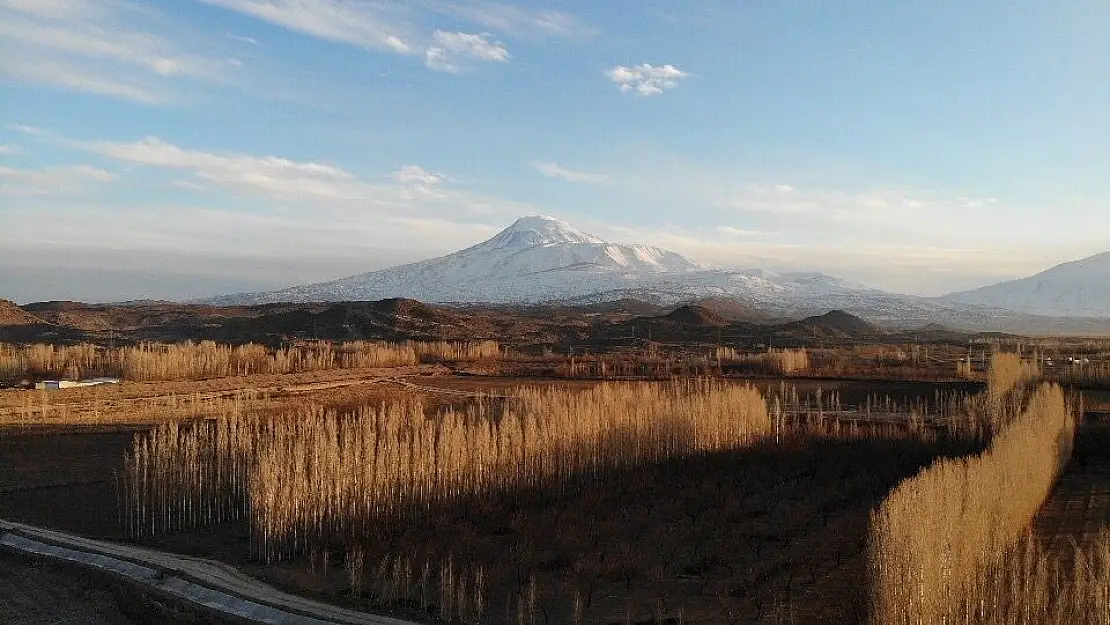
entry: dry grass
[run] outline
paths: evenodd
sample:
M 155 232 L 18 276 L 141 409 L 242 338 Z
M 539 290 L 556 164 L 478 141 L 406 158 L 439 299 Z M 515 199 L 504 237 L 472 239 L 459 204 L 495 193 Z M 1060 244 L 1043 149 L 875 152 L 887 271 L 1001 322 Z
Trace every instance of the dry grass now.
M 955 623 L 990 625 L 1034 624 L 1039 625 L 1104 625 L 1110 621 L 1110 529 L 1104 529 L 1097 539 L 1085 548 L 1070 544 L 1059 551 L 1049 551 L 1031 537 L 1025 537 L 1002 558 L 980 573 L 975 580 L 975 593 L 964 596 L 956 610 L 961 616 Z
M 729 347 L 718 347 L 715 354 L 716 360 L 722 365 L 737 365 L 751 368 L 758 371 L 778 375 L 789 375 L 804 372 L 810 368 L 809 354 L 805 348 L 772 349 L 761 353 L 745 353 Z
M 105 348 L 87 344 L 65 347 L 38 344 L 23 347 L 0 344 L 0 380 L 59 378 L 77 379 L 100 376 L 114 376 L 133 381 L 168 381 L 197 380 L 258 374 L 280 374 L 350 368 L 371 368 L 409 366 L 424 362 L 496 360 L 503 356 L 500 345 L 491 341 L 465 342 L 416 342 L 390 343 L 371 341 L 336 343 L 318 341 L 282 348 L 270 348 L 256 344 L 233 346 L 207 341 L 196 343 L 190 341 L 178 344 L 144 343 L 133 347 Z
M 922 345 L 909 343 L 905 344 L 881 344 L 843 345 L 834 347 L 808 348 L 809 366 L 806 375 L 814 377 L 839 377 L 902 380 L 944 380 L 957 379 L 953 374 L 954 363 L 966 357 L 967 351 L 965 347 L 946 345 Z
M 834 394 L 807 406 L 794 395 L 784 412 L 800 403 L 818 421 L 818 427 L 788 425 L 780 441 L 768 434 L 771 418 L 758 394 L 742 386 L 692 382 L 665 384 L 607 384 L 590 391 L 528 391 L 519 399 L 428 413 L 407 402 L 336 412 L 304 410 L 275 418 L 247 415 L 196 425 L 162 428 L 137 443 L 127 485 L 131 523 L 145 534 L 239 518 L 234 534 L 245 538 L 250 526 L 255 557 L 295 559 L 300 570 L 327 578 L 333 593 L 351 591 L 360 607 L 454 622 L 644 623 L 686 615 L 690 622 L 732 622 L 769 612 L 776 597 L 809 592 L 829 572 L 848 566 L 855 590 L 843 611 L 851 615 L 861 601 L 867 513 L 896 483 L 943 450 L 967 454 L 974 446 L 931 440 L 893 424 L 840 426 L 833 413 L 840 409 Z M 875 413 L 896 407 L 887 401 Z
M 659 349 L 656 345 L 651 344 L 642 350 L 595 354 L 566 355 L 559 362 L 559 357 L 549 356 L 547 360 L 559 363 L 548 373 L 553 376 L 581 379 L 666 379 L 673 376 L 692 377 L 705 376 L 715 372 L 710 359 L 703 354 L 673 353 Z
M 742 448 L 771 430 L 771 422 L 761 393 L 749 387 L 698 381 L 656 385 L 603 384 L 582 393 L 555 389 L 521 391 L 517 401 L 482 402 L 460 409 L 448 408 L 429 418 L 419 400 L 364 407 L 349 413 L 310 409 L 274 419 L 238 415 L 191 426 L 166 425 L 138 438 L 128 460 L 126 492 L 129 523 L 137 536 L 199 524 L 250 513 L 257 551 L 266 559 L 284 558 L 311 548 L 366 535 L 377 519 L 412 517 L 435 505 L 462 497 L 524 489 L 560 490 L 570 481 L 605 472 L 707 452 Z
M 94 397 L 88 400 L 75 402 L 58 401 L 58 393 L 53 391 L 20 391 L 21 403 L 0 407 L 0 426 L 18 426 L 23 427 L 53 425 L 102 425 L 106 424 L 127 425 L 149 424 L 217 417 L 235 409 L 245 402 L 253 402 L 266 396 L 265 392 L 247 389 L 215 393 L 169 393 L 126 399 Z
M 196 344 L 189 342 L 177 345 L 147 344 L 120 351 L 121 378 L 138 381 L 193 380 L 261 374 L 289 373 L 344 368 L 391 367 L 415 365 L 418 361 L 415 349 L 411 346 L 361 341 L 334 345 L 324 342 L 271 350 L 256 343 L 233 347 L 206 341 Z
M 1041 375 L 1040 369 L 1035 363 L 1024 361 L 1019 354 L 1003 352 L 997 352 L 992 354 L 987 374 L 987 383 L 991 394 L 996 397 L 1001 397 L 1013 390 L 1018 389 Z
M 981 575 L 999 562 L 998 558 L 1019 543 L 1034 515 L 1046 499 L 1070 455 L 1075 421 L 1058 386 L 1045 384 L 1031 395 L 1026 409 L 997 435 L 987 450 L 976 457 L 941 461 L 899 485 L 873 514 L 869 552 L 872 586 L 872 621 L 878 625 L 917 625 L 974 623 L 962 607 L 977 603 L 986 591 L 980 584 Z M 1022 370 L 1008 365 L 999 371 L 1012 372 Z M 1005 375 L 1004 384 L 1016 377 Z
M 114 374 L 118 372 L 118 359 L 105 358 L 102 350 L 93 345 L 85 344 L 74 346 L 58 346 L 46 344 L 36 344 L 23 347 L 0 343 L 0 381 L 9 380 L 17 380 L 23 377 L 40 377 L 51 376 L 73 378 L 79 378 Z
M 263 407 L 267 413 L 294 410 L 296 405 L 307 402 L 334 405 L 343 409 L 371 401 L 381 401 L 412 393 L 398 384 L 381 384 L 384 378 L 442 371 L 438 366 L 419 366 L 396 369 L 345 369 L 286 374 L 265 374 L 194 381 L 148 382 L 127 382 L 61 390 L 6 390 L 0 393 L 0 428 L 11 425 L 29 427 L 70 424 L 128 425 L 155 424 L 173 420 L 188 420 L 222 415 L 223 411 L 217 408 L 190 411 L 189 406 L 219 405 L 224 401 L 234 401 L 236 396 L 251 397 L 252 409 Z
M 421 362 L 466 362 L 496 360 L 503 358 L 504 351 L 501 345 L 494 341 L 485 340 L 481 341 L 456 342 L 450 341 L 418 342 L 409 342 Z

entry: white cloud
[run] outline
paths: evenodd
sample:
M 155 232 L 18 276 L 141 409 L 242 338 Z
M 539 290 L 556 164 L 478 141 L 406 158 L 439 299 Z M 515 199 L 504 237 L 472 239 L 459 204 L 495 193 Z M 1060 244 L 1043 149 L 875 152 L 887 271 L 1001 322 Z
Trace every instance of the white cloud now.
M 239 35 L 231 33 L 225 33 L 225 37 L 229 40 L 248 44 L 255 47 L 261 47 L 261 43 L 257 39 L 247 36 Z
M 91 142 L 74 144 L 79 148 L 116 160 L 143 165 L 191 171 L 200 181 L 231 191 L 244 191 L 271 198 L 292 199 L 347 199 L 359 197 L 362 191 L 354 176 L 336 167 L 312 162 L 299 162 L 272 156 L 261 157 L 238 154 L 221 154 L 184 149 L 155 137 L 147 137 L 133 142 Z
M 428 47 L 425 54 L 425 65 L 430 69 L 452 73 L 457 73 L 472 68 L 476 62 L 506 62 L 509 58 L 509 53 L 502 43 L 489 41 L 489 34 L 471 34 L 459 32 L 449 32 L 437 30 L 433 36 L 434 44 Z
M 207 3 L 241 13 L 279 26 L 288 30 L 326 40 L 370 49 L 387 51 L 404 54 L 414 52 L 415 47 L 407 41 L 406 27 L 402 25 L 407 11 L 400 5 L 389 7 L 379 3 L 356 0 L 200 0 Z
M 21 82 L 47 85 L 146 104 L 162 104 L 178 99 L 173 93 L 183 78 L 213 83 L 229 83 L 241 62 L 236 59 L 219 59 L 188 51 L 188 47 L 196 45 L 196 37 L 179 37 L 176 41 L 155 31 L 162 18 L 154 9 L 125 0 L 93 2 L 77 0 L 50 0 L 42 2 L 27 0 L 0 0 L 0 44 L 13 52 L 0 58 L 0 73 Z
M 103 16 L 107 3 L 94 0 L 0 0 L 0 7 L 46 19 L 60 19 L 83 20 L 99 18 Z
M 522 37 L 555 37 L 578 38 L 594 34 L 594 29 L 568 13 L 556 10 L 534 9 L 490 1 L 472 0 L 467 2 L 430 2 L 426 5 L 433 10 L 449 15 L 453 15 L 484 26 L 495 31 Z
M 737 228 L 725 225 L 721 225 L 714 228 L 717 233 L 734 237 L 753 237 L 778 236 L 778 233 L 773 233 L 756 230 L 744 229 Z
M 647 63 L 631 67 L 620 65 L 607 70 L 605 75 L 618 86 L 622 92 L 635 91 L 638 95 L 649 96 L 662 94 L 664 90 L 677 88 L 682 80 L 690 75 L 686 72 L 682 71 L 670 64 L 655 66 Z
M 430 172 L 416 165 L 405 165 L 392 174 L 392 179 L 399 184 L 413 184 L 429 186 L 437 185 L 441 183 L 445 180 L 445 176 L 441 174 Z
M 0 144 L 0 155 L 10 156 L 23 154 L 25 152 L 21 146 L 13 144 Z
M 213 152 L 183 148 L 156 137 L 146 137 L 140 140 L 127 142 L 96 141 L 82 142 L 57 139 L 65 145 L 125 163 L 188 172 L 194 177 L 190 182 L 202 185 L 211 191 L 222 191 L 238 198 L 250 197 L 281 201 L 310 208 L 314 211 L 356 211 L 362 214 L 404 212 L 413 217 L 440 215 L 449 210 L 453 216 L 491 216 L 518 215 L 537 211 L 533 206 L 480 196 L 450 187 L 445 176 L 411 165 L 406 166 L 393 173 L 389 183 L 370 182 L 334 165 L 270 156 Z
M 107 171 L 87 165 L 66 165 L 35 169 L 16 169 L 0 166 L 0 193 L 7 195 L 58 195 L 87 191 L 90 185 L 101 184 L 112 181 L 115 177 Z
M 997 218 L 1002 209 L 994 198 L 963 196 L 952 197 L 922 189 L 893 188 L 875 188 L 858 191 L 822 188 L 803 188 L 782 184 L 772 185 L 751 185 L 727 192 L 715 202 L 719 206 L 745 214 L 764 215 L 772 219 L 802 218 L 816 222 L 842 224 L 871 229 L 880 228 L 899 233 L 908 228 L 917 233 L 936 232 L 938 227 L 951 232 L 953 223 Z
M 53 134 L 49 131 L 38 127 L 20 123 L 5 126 L 9 129 L 23 134 L 42 139 L 52 138 Z
M 315 38 L 366 49 L 406 55 L 422 55 L 425 66 L 432 70 L 453 73 L 465 72 L 484 62 L 504 62 L 511 58 L 505 44 L 496 40 L 492 34 L 435 30 L 429 34 L 424 24 L 430 21 L 428 13 L 440 13 L 503 34 L 519 37 L 579 37 L 592 33 L 592 29 L 570 14 L 556 10 L 536 10 L 493 1 L 473 0 L 462 2 L 439 0 L 388 3 L 359 0 L 200 0 L 208 4 L 225 8 Z
M 118 99 L 126 100 L 142 104 L 155 105 L 167 103 L 170 99 L 168 95 L 134 83 L 103 75 L 97 72 L 89 72 L 83 66 L 62 61 L 36 60 L 15 63 L 9 58 L 0 58 L 0 72 L 21 82 L 48 85 Z
M 23 43 L 61 53 L 83 57 L 100 57 L 113 59 L 144 68 L 161 76 L 187 75 L 196 77 L 215 78 L 222 75 L 226 69 L 235 65 L 228 61 L 220 62 L 198 56 L 182 55 L 171 52 L 169 43 L 162 38 L 146 33 L 115 30 L 107 31 L 94 25 L 79 24 L 43 25 L 25 21 L 0 21 L 0 38 Z
M 0 188 L 4 194 L 20 194 L 20 200 L 7 209 L 0 233 L 0 255 L 26 260 L 33 255 L 48 259 L 37 269 L 20 272 L 3 257 L 0 264 L 13 270 L 0 273 L 0 287 L 26 298 L 58 297 L 75 287 L 98 297 L 116 298 L 122 276 L 144 276 L 144 290 L 172 293 L 175 274 L 196 264 L 217 267 L 216 281 L 202 280 L 214 293 L 250 290 L 226 285 L 232 272 L 256 282 L 263 278 L 281 281 L 265 289 L 337 277 L 450 252 L 487 238 L 519 215 L 542 213 L 541 208 L 457 189 L 444 175 L 408 164 L 388 174 L 362 177 L 339 165 L 303 159 L 186 148 L 155 137 L 132 141 L 77 141 L 40 129 L 26 128 L 56 149 L 89 153 L 112 165 L 105 170 L 87 166 L 71 166 L 28 171 L 0 168 Z M 69 265 L 58 263 L 56 258 L 83 258 L 81 250 L 103 256 L 127 255 L 136 266 L 131 273 L 87 272 L 84 280 L 53 280 L 58 276 L 74 277 Z M 111 196 L 95 192 L 112 179 Z M 43 292 L 34 284 L 54 284 Z
M 591 184 L 599 184 L 604 182 L 608 179 L 608 175 L 602 174 L 571 170 L 552 162 L 534 162 L 532 167 L 545 176 L 550 178 L 559 179 L 571 182 Z

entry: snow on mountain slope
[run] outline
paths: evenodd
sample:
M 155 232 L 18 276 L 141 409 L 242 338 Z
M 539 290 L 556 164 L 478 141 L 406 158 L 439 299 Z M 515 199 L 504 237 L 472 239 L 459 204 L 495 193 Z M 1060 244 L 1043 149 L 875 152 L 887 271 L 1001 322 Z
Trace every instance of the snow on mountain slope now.
M 1110 251 L 1059 265 L 1032 276 L 944 296 L 950 301 L 967 304 L 1005 308 L 1029 314 L 1056 316 L 1110 317 Z
M 577 230 L 566 223 L 548 216 L 523 217 L 491 239 L 446 256 L 326 282 L 265 293 L 231 295 L 206 300 L 217 305 L 286 302 L 363 300 L 403 297 L 434 303 L 490 303 L 559 302 L 593 303 L 631 298 L 658 304 L 668 304 L 706 297 L 726 297 L 738 299 L 775 314 L 812 314 L 838 307 L 877 321 L 899 321 L 913 319 L 946 320 L 967 306 L 891 294 L 814 272 L 777 273 L 761 269 L 737 271 L 706 268 L 678 254 L 652 246 L 613 244 Z
M 544 301 L 651 282 L 656 276 L 689 274 L 702 269 L 699 265 L 675 253 L 651 246 L 613 244 L 577 230 L 565 222 L 546 216 L 523 217 L 491 239 L 449 255 L 324 283 L 295 287 L 267 294 L 249 294 L 216 298 L 221 303 L 288 301 L 365 300 L 392 297 L 407 297 L 430 302 L 511 302 Z

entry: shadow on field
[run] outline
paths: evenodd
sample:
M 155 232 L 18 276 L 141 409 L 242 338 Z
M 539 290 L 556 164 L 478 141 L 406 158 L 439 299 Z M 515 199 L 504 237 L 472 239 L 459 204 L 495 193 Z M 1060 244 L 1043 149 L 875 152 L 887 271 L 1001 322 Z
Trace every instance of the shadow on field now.
M 266 565 L 251 560 L 249 525 L 244 521 L 143 540 L 148 546 L 227 561 L 280 587 L 366 609 L 381 609 L 417 616 L 427 610 L 428 598 L 415 591 L 416 579 L 426 563 L 436 584 L 448 563 L 456 575 L 473 577 L 480 567 L 484 581 L 484 623 L 515 622 L 524 603 L 539 623 L 574 623 L 576 598 L 582 623 L 654 622 L 681 616 L 685 622 L 718 623 L 781 622 L 853 623 L 864 617 L 866 587 L 864 553 L 869 512 L 898 483 L 942 455 L 959 455 L 978 451 L 967 443 L 880 439 L 840 440 L 795 436 L 778 443 L 769 440 L 742 451 L 717 453 L 572 478 L 564 489 L 537 488 L 465 498 L 426 509 L 409 519 L 365 519 L 356 539 L 365 552 L 365 599 L 354 598 L 344 565 L 345 545 L 335 545 L 291 562 Z M 120 539 L 112 472 L 125 448 L 125 438 L 116 434 L 65 447 L 67 459 L 78 463 L 85 452 L 96 458 L 85 463 L 89 483 L 0 493 L 0 515 L 103 538 Z M 55 444 L 30 436 L 18 444 L 31 466 L 37 440 L 44 450 Z M 397 571 L 402 563 L 411 570 L 407 583 Z
M 523 601 L 539 623 L 573 623 L 576 601 L 582 623 L 654 622 L 681 616 L 686 622 L 745 623 L 789 613 L 795 622 L 860 623 L 865 606 L 864 552 L 869 511 L 900 481 L 940 456 L 975 452 L 968 444 L 886 440 L 839 441 L 815 438 L 794 438 L 782 443 L 764 442 L 744 451 L 712 454 L 575 478 L 563 491 L 539 488 L 467 498 L 434 507 L 407 521 L 379 519 L 366 523 L 367 533 L 359 538 L 365 553 L 367 595 L 379 597 L 373 602 L 351 598 L 344 565 L 345 547 L 338 545 L 279 568 L 288 576 L 277 583 L 309 584 L 322 595 L 344 595 L 356 606 L 416 615 L 428 609 L 427 598 L 414 588 L 425 562 L 437 580 L 448 562 L 453 575 L 472 579 L 480 567 L 484 581 L 485 622 L 514 621 Z M 244 553 L 244 526 L 170 536 L 151 541 L 165 548 L 216 557 Z
M 1040 541 L 1061 557 L 1070 557 L 1073 546 L 1087 547 L 1095 543 L 1106 529 L 1110 527 L 1110 413 L 1088 413 L 1077 431 L 1071 460 L 1048 501 L 1039 513 L 1034 524 L 1034 531 Z

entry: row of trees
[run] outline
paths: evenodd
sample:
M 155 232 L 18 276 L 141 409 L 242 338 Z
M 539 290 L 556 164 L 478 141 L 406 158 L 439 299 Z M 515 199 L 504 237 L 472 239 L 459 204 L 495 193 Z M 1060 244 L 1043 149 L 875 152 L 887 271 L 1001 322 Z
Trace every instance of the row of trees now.
M 357 341 L 338 343 L 321 341 L 280 348 L 271 348 L 257 344 L 234 346 L 207 341 L 195 343 L 191 341 L 177 344 L 145 343 L 132 347 L 108 348 L 87 344 L 64 346 L 41 344 L 22 346 L 0 344 L 0 379 L 17 379 L 25 377 L 50 377 L 76 379 L 101 376 L 112 376 L 135 381 L 162 381 L 195 380 L 256 374 L 283 374 L 346 368 L 370 368 L 407 366 L 427 362 L 496 360 L 504 354 L 501 345 L 492 341 L 450 342 L 446 341 L 393 343 L 373 341 Z

